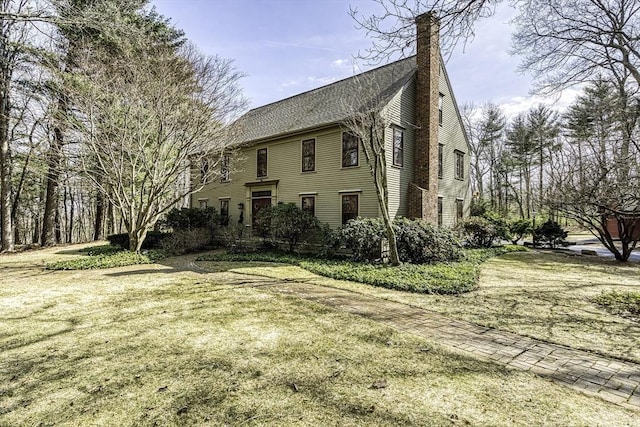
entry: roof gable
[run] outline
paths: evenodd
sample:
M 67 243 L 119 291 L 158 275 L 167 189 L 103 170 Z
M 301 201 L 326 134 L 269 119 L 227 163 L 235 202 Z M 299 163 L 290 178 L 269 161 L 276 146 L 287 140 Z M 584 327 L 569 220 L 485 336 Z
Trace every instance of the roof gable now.
M 234 144 L 246 144 L 311 129 L 330 125 L 342 122 L 348 116 L 349 110 L 341 100 L 348 99 L 357 99 L 362 101 L 362 107 L 367 103 L 366 94 L 370 95 L 370 88 L 363 88 L 361 81 L 375 81 L 380 91 L 377 97 L 383 105 L 414 76 L 417 68 L 415 55 L 413 56 L 322 87 L 287 98 L 249 111 L 230 125 L 230 131 L 234 138 Z M 360 76 L 367 79 L 359 79 Z

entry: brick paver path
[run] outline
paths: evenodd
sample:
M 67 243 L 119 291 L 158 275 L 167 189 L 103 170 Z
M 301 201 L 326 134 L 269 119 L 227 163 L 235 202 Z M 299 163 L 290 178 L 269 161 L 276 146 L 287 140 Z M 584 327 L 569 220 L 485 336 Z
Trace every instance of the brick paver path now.
M 270 289 L 275 292 L 293 295 L 365 317 L 411 333 L 436 340 L 444 346 L 468 352 L 485 360 L 493 361 L 515 369 L 529 371 L 548 378 L 582 392 L 598 396 L 605 400 L 640 410 L 640 364 L 622 361 L 567 347 L 553 344 L 504 331 L 480 326 L 464 321 L 455 320 L 431 311 L 349 291 L 307 283 L 279 283 Z

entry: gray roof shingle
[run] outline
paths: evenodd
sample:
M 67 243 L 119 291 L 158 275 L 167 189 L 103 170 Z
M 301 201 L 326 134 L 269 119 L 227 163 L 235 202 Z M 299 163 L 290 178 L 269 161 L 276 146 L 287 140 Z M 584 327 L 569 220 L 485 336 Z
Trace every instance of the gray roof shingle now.
M 416 58 L 412 56 L 343 80 L 260 107 L 250 110 L 229 126 L 235 144 L 249 145 L 254 142 L 342 122 L 355 105 L 364 106 L 371 97 L 371 89 L 365 86 L 366 82 L 374 82 L 379 93 L 374 96 L 382 106 L 416 73 Z M 356 103 L 342 101 L 356 99 Z

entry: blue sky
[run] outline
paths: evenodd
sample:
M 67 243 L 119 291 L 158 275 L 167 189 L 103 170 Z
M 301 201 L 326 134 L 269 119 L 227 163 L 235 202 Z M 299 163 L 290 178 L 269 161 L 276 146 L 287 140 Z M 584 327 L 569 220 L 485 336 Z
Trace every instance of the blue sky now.
M 253 108 L 354 75 L 354 55 L 368 47 L 371 42 L 364 31 L 355 28 L 355 23 L 348 14 L 350 4 L 364 14 L 375 12 L 379 6 L 369 0 L 153 0 L 156 9 L 184 31 L 189 39 L 205 53 L 233 59 L 238 69 L 247 75 L 240 83 Z M 502 105 L 508 115 L 514 114 L 540 102 L 554 103 L 560 108 L 575 96 L 574 92 L 567 92 L 558 100 L 529 96 L 530 77 L 516 72 L 519 58 L 508 55 L 511 31 L 508 22 L 514 11 L 507 5 L 502 5 L 494 18 L 477 23 L 475 38 L 464 47 L 460 46 L 449 58 L 446 65 L 458 103 L 473 102 L 479 104 L 491 100 Z

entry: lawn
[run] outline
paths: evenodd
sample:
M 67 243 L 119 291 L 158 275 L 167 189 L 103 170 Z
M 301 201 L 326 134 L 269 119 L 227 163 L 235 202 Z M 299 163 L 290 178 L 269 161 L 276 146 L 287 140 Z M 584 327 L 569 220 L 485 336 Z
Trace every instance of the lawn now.
M 640 263 L 621 264 L 609 259 L 572 255 L 561 252 L 539 251 L 510 253 L 490 259 L 482 265 L 478 290 L 454 296 L 418 294 L 388 290 L 347 281 L 338 281 L 317 277 L 295 271 L 296 267 L 282 267 L 270 270 L 272 277 L 287 277 L 297 274 L 307 275 L 308 279 L 320 284 L 347 289 L 436 311 L 456 318 L 529 336 L 547 341 L 634 361 L 640 363 L 640 323 L 638 317 L 616 315 L 594 302 L 605 292 L 640 292 Z M 244 270 L 251 273 L 256 271 Z
M 272 278 L 290 272 L 289 280 L 324 280 L 297 267 L 260 263 L 210 263 L 210 274 L 185 271 L 181 260 L 163 260 L 159 263 L 101 270 L 53 271 L 43 269 L 43 263 L 82 256 L 69 247 L 0 257 L 0 403 L 0 425 L 347 425 L 635 425 L 638 414 L 526 373 L 513 371 L 444 349 L 435 343 L 310 302 L 269 292 L 278 282 Z

